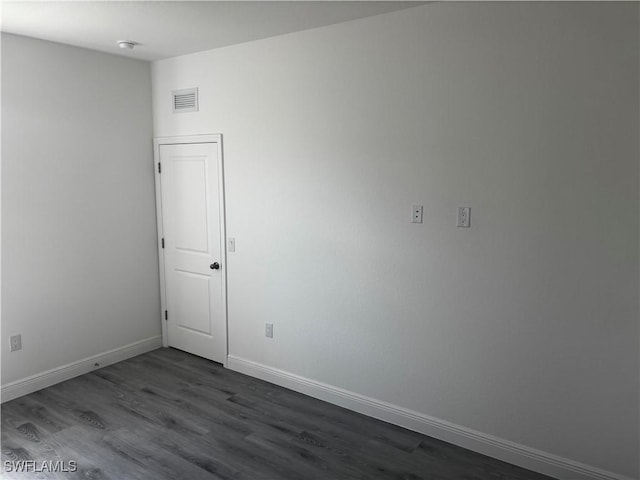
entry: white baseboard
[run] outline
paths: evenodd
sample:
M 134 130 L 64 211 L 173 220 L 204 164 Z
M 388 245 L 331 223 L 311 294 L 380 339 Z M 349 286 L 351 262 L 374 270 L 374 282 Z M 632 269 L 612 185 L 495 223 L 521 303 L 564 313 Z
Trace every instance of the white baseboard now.
M 633 480 L 631 478 L 574 461 L 461 426 L 417 412 L 300 376 L 239 357 L 228 355 L 227 365 L 229 369 L 255 377 L 328 402 L 468 449 L 518 466 L 563 480 Z
M 1 386 L 0 401 L 5 402 L 81 375 L 97 369 L 162 347 L 162 336 L 155 336 L 96 355 L 65 365 L 6 384 Z

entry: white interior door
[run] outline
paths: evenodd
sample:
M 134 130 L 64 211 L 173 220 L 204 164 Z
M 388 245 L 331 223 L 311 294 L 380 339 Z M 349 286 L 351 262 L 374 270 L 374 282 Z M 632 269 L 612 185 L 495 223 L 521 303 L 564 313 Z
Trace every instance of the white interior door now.
M 226 357 L 226 316 L 223 253 L 223 223 L 222 173 L 219 143 L 194 143 L 190 144 L 160 144 L 158 149 L 160 166 L 158 175 L 160 184 L 162 220 L 166 322 L 166 332 L 168 345 L 224 364 Z

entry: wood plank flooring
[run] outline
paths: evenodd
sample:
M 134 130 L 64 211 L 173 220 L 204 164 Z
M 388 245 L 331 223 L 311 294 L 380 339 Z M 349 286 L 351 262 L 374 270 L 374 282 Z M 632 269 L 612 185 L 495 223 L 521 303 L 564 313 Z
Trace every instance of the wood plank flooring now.
M 208 480 L 221 479 L 248 480 L 419 480 L 543 480 L 549 478 L 341 408 L 223 368 L 219 364 L 172 349 L 160 349 L 2 404 L 2 479 Z M 43 462 L 77 462 L 77 471 L 64 473 L 40 472 L 23 473 L 7 472 L 4 461 L 34 460 L 37 470 L 45 470 Z

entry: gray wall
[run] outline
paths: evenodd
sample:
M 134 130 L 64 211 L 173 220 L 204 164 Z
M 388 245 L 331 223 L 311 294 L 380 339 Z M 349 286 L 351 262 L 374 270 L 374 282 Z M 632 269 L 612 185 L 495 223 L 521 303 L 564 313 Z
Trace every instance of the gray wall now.
M 638 5 L 634 3 L 464 3 L 446 2 L 153 63 L 155 136 L 218 133 L 224 134 L 228 235 L 236 238 L 237 251 L 228 257 L 229 331 L 230 354 L 354 392 L 619 474 L 638 477 L 639 374 Z M 199 86 L 201 112 L 171 115 L 170 90 Z M 454 226 L 457 206 L 472 206 L 472 229 Z M 424 224 L 409 224 L 411 204 L 424 204 Z M 274 322 L 275 338 L 264 338 L 264 322 Z
M 160 315 L 152 152 L 151 79 L 148 63 L 18 36 L 2 34 L 2 385 L 160 334 Z M 23 350 L 9 354 L 8 336 L 22 332 Z

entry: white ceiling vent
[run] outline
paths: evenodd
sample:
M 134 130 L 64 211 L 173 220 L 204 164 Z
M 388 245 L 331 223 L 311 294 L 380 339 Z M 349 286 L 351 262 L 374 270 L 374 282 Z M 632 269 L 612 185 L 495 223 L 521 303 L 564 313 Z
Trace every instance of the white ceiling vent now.
M 198 88 L 191 88 L 189 89 L 176 90 L 172 91 L 172 105 L 173 113 L 196 112 L 198 111 Z

